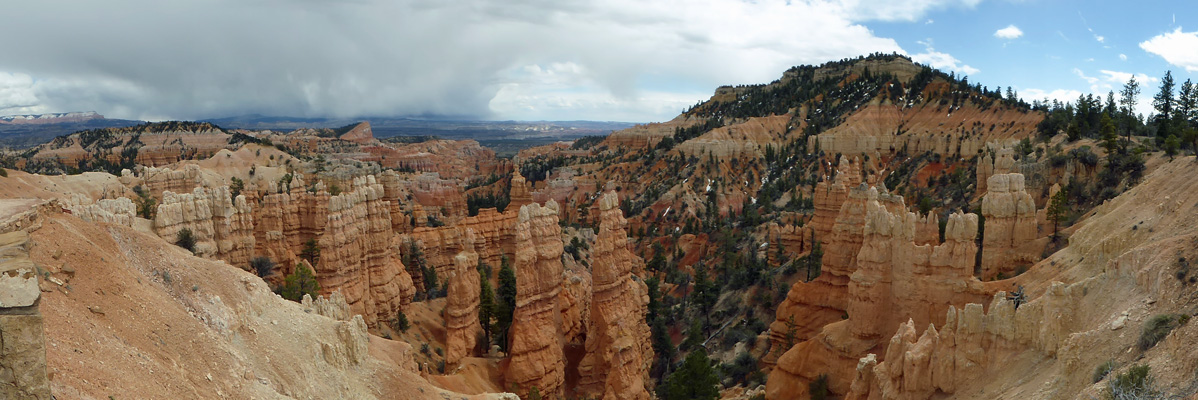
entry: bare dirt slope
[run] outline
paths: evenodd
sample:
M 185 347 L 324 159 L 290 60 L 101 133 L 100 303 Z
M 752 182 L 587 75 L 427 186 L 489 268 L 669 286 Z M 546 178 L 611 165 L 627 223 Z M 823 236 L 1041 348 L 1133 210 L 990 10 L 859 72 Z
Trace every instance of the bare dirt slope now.
M 1179 326 L 1155 346 L 1145 351 L 1136 345 L 1146 321 L 1159 314 L 1194 315 L 1198 310 L 1198 284 L 1189 280 L 1198 276 L 1198 268 L 1190 267 L 1198 258 L 1198 164 L 1192 156 L 1162 164 L 1127 192 L 1094 209 L 1068 238 L 1069 245 L 1017 278 L 991 283 L 1004 291 L 1023 285 L 1033 302 L 1043 295 L 1054 282 L 1063 282 L 1084 293 L 1074 304 L 1049 305 L 1062 311 L 1042 325 L 1063 325 L 1061 345 L 1054 356 L 1028 348 L 1011 349 L 1009 353 L 992 355 L 987 378 L 955 394 L 959 398 L 1021 399 L 1032 398 L 1101 398 L 1108 381 L 1093 382 L 1094 370 L 1109 359 L 1119 366 L 1109 376 L 1115 376 L 1133 365 L 1149 365 L 1157 387 L 1167 395 L 1193 399 L 1198 397 L 1198 325 L 1192 322 Z
M 336 321 L 272 294 L 261 279 L 221 262 L 197 258 L 159 238 L 124 227 L 84 222 L 70 215 L 48 214 L 32 235 L 31 258 L 47 271 L 41 308 L 45 318 L 48 373 L 57 398 L 379 398 L 408 399 L 463 397 L 435 388 L 418 374 L 410 345 L 371 336 L 354 326 L 356 321 Z

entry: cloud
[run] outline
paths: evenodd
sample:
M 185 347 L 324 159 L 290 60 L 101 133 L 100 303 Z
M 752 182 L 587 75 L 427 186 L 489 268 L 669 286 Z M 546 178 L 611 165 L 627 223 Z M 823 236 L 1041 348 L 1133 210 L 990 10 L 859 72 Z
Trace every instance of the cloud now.
M 1074 102 L 1080 96 L 1084 94 L 1078 90 L 1064 89 L 1045 90 L 1041 89 L 1031 88 L 1020 90 L 1019 95 L 1028 102 L 1035 100 L 1057 100 L 1063 102 Z
M 1117 57 L 1119 57 L 1121 61 L 1127 61 L 1128 57 L 1126 54 L 1122 54 L 1122 53 Z
M 931 10 L 975 7 L 981 0 L 917 0 L 901 4 L 882 0 L 759 0 L 712 0 L 700 3 L 683 0 L 618 0 L 594 2 L 460 0 L 360 0 L 349 2 L 314 0 L 180 0 L 167 4 L 145 0 L 123 0 L 112 3 L 49 0 L 6 5 L 6 13 L 23 16 L 0 24 L 0 37 L 23 38 L 6 42 L 6 57 L 0 58 L 0 114 L 14 110 L 71 111 L 94 110 L 115 118 L 201 118 L 252 113 L 301 116 L 437 115 L 508 119 L 517 110 L 572 110 L 568 115 L 589 119 L 662 120 L 707 95 L 718 85 L 770 82 L 792 65 L 818 63 L 875 52 L 905 52 L 893 39 L 878 37 L 862 23 L 869 21 L 923 21 Z M 967 73 L 978 71 L 930 48 L 920 58 L 930 64 Z M 554 119 L 558 111 L 520 112 L 521 118 Z M 522 106 L 506 106 L 505 101 L 519 99 Z
M 1023 32 L 1019 28 L 1012 24 L 1005 28 L 1000 29 L 995 32 L 994 35 L 996 38 L 1005 39 L 1015 39 L 1023 36 Z
M 932 45 L 931 38 L 926 41 L 922 41 L 916 42 L 925 46 L 925 52 L 910 55 L 913 61 L 930 66 L 937 69 L 953 71 L 966 75 L 971 75 L 976 74 L 981 71 L 964 63 L 947 53 L 937 52 Z
M 1170 64 L 1179 67 L 1184 68 L 1189 72 L 1198 72 L 1198 50 L 1198 32 L 1183 32 L 1179 26 L 1173 32 L 1161 34 L 1139 44 L 1140 48 L 1147 52 L 1161 57 Z

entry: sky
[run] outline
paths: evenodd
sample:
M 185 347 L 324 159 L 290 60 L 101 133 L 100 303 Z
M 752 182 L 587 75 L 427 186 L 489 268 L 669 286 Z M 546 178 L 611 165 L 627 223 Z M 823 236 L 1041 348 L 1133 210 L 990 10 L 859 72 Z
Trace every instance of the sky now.
M 255 114 L 279 116 L 348 118 L 374 116 L 507 120 L 589 120 L 647 122 L 670 120 L 685 108 L 707 98 L 721 85 L 769 83 L 793 65 L 815 64 L 877 52 L 907 54 L 917 61 L 991 87 L 1011 87 L 1024 99 L 1076 100 L 1079 94 L 1117 92 L 1131 75 L 1142 83 L 1139 111 L 1147 116 L 1164 72 L 1170 69 L 1177 84 L 1198 77 L 1198 5 L 1192 1 L 1034 0 L 433 0 L 9 0 L 0 27 L 0 115 L 96 111 L 108 117 L 147 120 L 198 119 Z

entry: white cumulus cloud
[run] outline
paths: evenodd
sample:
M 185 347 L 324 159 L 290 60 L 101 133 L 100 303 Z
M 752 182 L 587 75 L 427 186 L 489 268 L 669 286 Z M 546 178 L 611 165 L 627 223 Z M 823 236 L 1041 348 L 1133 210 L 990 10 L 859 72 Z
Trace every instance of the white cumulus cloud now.
M 925 52 L 910 55 L 913 61 L 930 66 L 934 68 L 949 71 L 954 71 L 966 75 L 972 75 L 981 71 L 966 64 L 965 64 L 950 54 L 941 52 L 935 50 L 930 39 L 923 41 L 916 42 L 925 46 Z
M 1198 31 L 1192 32 L 1183 32 L 1179 26 L 1173 32 L 1161 34 L 1139 44 L 1140 48 L 1148 52 L 1159 56 L 1172 65 L 1183 68 L 1190 72 L 1198 72 Z
M 1003 39 L 1015 39 L 1023 36 L 1023 31 L 1013 24 L 998 30 L 994 34 L 995 37 Z

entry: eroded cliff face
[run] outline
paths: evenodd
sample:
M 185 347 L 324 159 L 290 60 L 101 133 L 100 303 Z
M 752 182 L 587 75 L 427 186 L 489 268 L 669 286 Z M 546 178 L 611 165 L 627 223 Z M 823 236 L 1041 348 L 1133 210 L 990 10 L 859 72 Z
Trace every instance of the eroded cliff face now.
M 952 306 L 987 299 L 988 291 L 972 274 L 976 251 L 977 216 L 972 214 L 953 214 L 947 222 L 945 243 L 939 245 L 917 244 L 922 221 L 928 220 L 901 208 L 902 199 L 891 195 L 879 194 L 871 188 L 866 202 L 862 244 L 855 259 L 856 267 L 847 286 L 847 294 L 843 296 L 846 319 L 827 324 L 811 339 L 798 343 L 780 357 L 768 380 L 766 394 L 770 400 L 805 396 L 809 383 L 822 374 L 828 374 L 830 391 L 841 394 L 849 392 L 854 369 L 859 359 L 882 344 L 883 338 L 895 330 L 902 321 L 910 319 L 922 324 L 939 322 L 939 316 Z
M 991 175 L 987 181 L 988 190 L 982 201 L 982 214 L 985 218 L 985 222 L 981 266 L 981 278 L 987 280 L 1001 276 L 1012 277 L 1019 266 L 1029 266 L 1039 259 L 1039 251 L 1029 248 L 1029 243 L 1039 237 L 1036 207 L 1033 198 L 1024 190 L 1024 176 L 1019 173 Z
M 608 192 L 599 199 L 600 211 L 600 228 L 593 250 L 593 291 L 590 307 L 590 322 L 586 339 L 586 354 L 579 366 L 579 391 L 586 396 L 607 399 L 650 399 L 645 384 L 653 355 L 650 339 L 650 331 L 644 317 L 648 301 L 646 286 L 632 275 L 634 266 L 644 262 L 629 251 L 625 220 L 620 209 L 618 196 L 613 192 Z
M 917 103 L 912 107 L 875 99 L 848 117 L 845 122 L 825 132 L 808 139 L 808 148 L 817 148 L 829 154 L 871 154 L 876 151 L 885 152 L 905 149 L 910 155 L 929 151 L 944 156 L 973 156 L 990 141 L 1004 141 L 1031 135 L 1043 117 L 1041 113 L 1028 112 L 1003 106 L 984 107 L 967 100 L 962 106 L 946 107 L 934 102 Z M 901 135 L 893 134 L 902 131 Z
M 30 237 L 26 231 L 18 230 L 0 235 L 0 340 L 0 397 L 8 399 L 29 399 L 48 400 L 52 398 L 47 372 L 46 343 L 44 336 L 43 317 L 39 307 L 42 292 L 39 288 L 39 267 L 30 259 L 28 251 Z
M 1027 349 L 1052 357 L 1065 344 L 1076 324 L 1074 313 L 1083 294 L 1082 285 L 1072 286 L 1057 282 L 1039 299 L 1017 306 L 1003 291 L 994 295 L 986 313 L 980 303 L 969 303 L 961 309 L 950 307 L 939 330 L 929 323 L 922 335 L 917 334 L 918 321 L 910 320 L 902 324 L 890 340 L 885 352 L 885 361 L 879 363 L 873 353 L 859 360 L 851 390 L 845 399 L 927 399 L 938 393 L 953 394 L 961 387 L 983 378 L 987 373 L 1003 367 L 997 363 L 1012 352 Z
M 445 312 L 445 322 L 447 334 L 445 359 L 447 366 L 456 366 L 461 359 L 469 354 L 475 347 L 477 339 L 482 330 L 478 316 L 480 301 L 481 282 L 478 267 L 479 256 L 474 250 L 475 236 L 472 230 L 466 228 L 463 242 L 465 249 L 454 257 L 454 266 L 445 277 L 448 281 Z
M 162 203 L 158 205 L 153 224 L 154 231 L 165 240 L 174 243 L 180 230 L 189 229 L 196 241 L 195 248 L 195 255 L 222 259 L 239 268 L 249 270 L 249 260 L 253 256 L 256 243 L 254 232 L 254 225 L 252 211 L 243 195 L 233 199 L 228 187 L 209 188 L 196 188 L 190 193 L 178 194 L 168 191 L 164 192 Z
M 817 334 L 824 325 L 841 320 L 847 308 L 848 299 L 847 290 L 850 277 L 857 267 L 857 256 L 863 242 L 867 208 L 865 203 L 878 200 L 878 191 L 861 185 L 849 191 L 847 200 L 843 202 L 840 213 L 823 249 L 821 274 L 810 282 L 796 282 L 791 288 L 786 299 L 779 305 L 775 320 L 770 327 L 772 348 L 786 349 Z M 767 362 L 775 361 L 781 355 L 781 351 L 772 351 L 763 359 Z
M 559 297 L 562 287 L 563 268 L 561 258 L 563 247 L 558 219 L 558 204 L 552 200 L 544 206 L 531 204 L 521 207 L 516 227 L 516 256 L 514 262 L 517 284 L 517 295 L 513 321 L 509 334 L 511 338 L 509 364 L 504 379 L 507 389 L 526 397 L 534 386 L 543 397 L 560 398 L 564 394 L 565 360 L 563 350 Z
M 840 213 L 844 203 L 848 198 L 849 190 L 858 186 L 862 183 L 860 173 L 860 163 L 849 160 L 842 156 L 839 161 L 838 168 L 835 178 L 831 182 L 824 180 L 817 184 L 813 194 L 813 205 L 815 210 L 810 224 L 816 235 L 816 239 L 826 243 L 830 243 L 830 235 Z
M 439 276 L 445 276 L 454 266 L 456 255 L 466 250 L 464 234 L 467 229 L 473 231 L 475 240 L 473 247 L 480 260 L 496 268 L 500 266 L 504 255 L 511 259 L 516 255 L 516 229 L 519 209 L 510 207 L 503 213 L 499 213 L 493 208 L 481 209 L 477 216 L 463 218 L 452 226 L 436 227 L 418 227 L 410 235 L 400 235 L 398 242 L 406 246 L 412 240 L 419 246 L 428 266 L 435 268 Z
M 410 302 L 415 292 L 411 277 L 392 248 L 393 231 L 391 230 L 390 209 L 385 199 L 382 185 L 377 183 L 372 175 L 353 179 L 353 190 L 329 198 L 326 228 L 317 241 L 322 249 L 315 271 L 323 292 L 341 291 L 354 314 L 362 314 L 368 325 L 373 327 L 380 323 L 394 321 L 398 312 Z
M 525 177 L 522 176 L 518 169 L 513 172 L 513 175 L 510 181 L 510 190 L 509 195 L 510 201 L 508 207 L 517 210 L 524 205 L 529 204 L 533 202 L 529 186 Z

